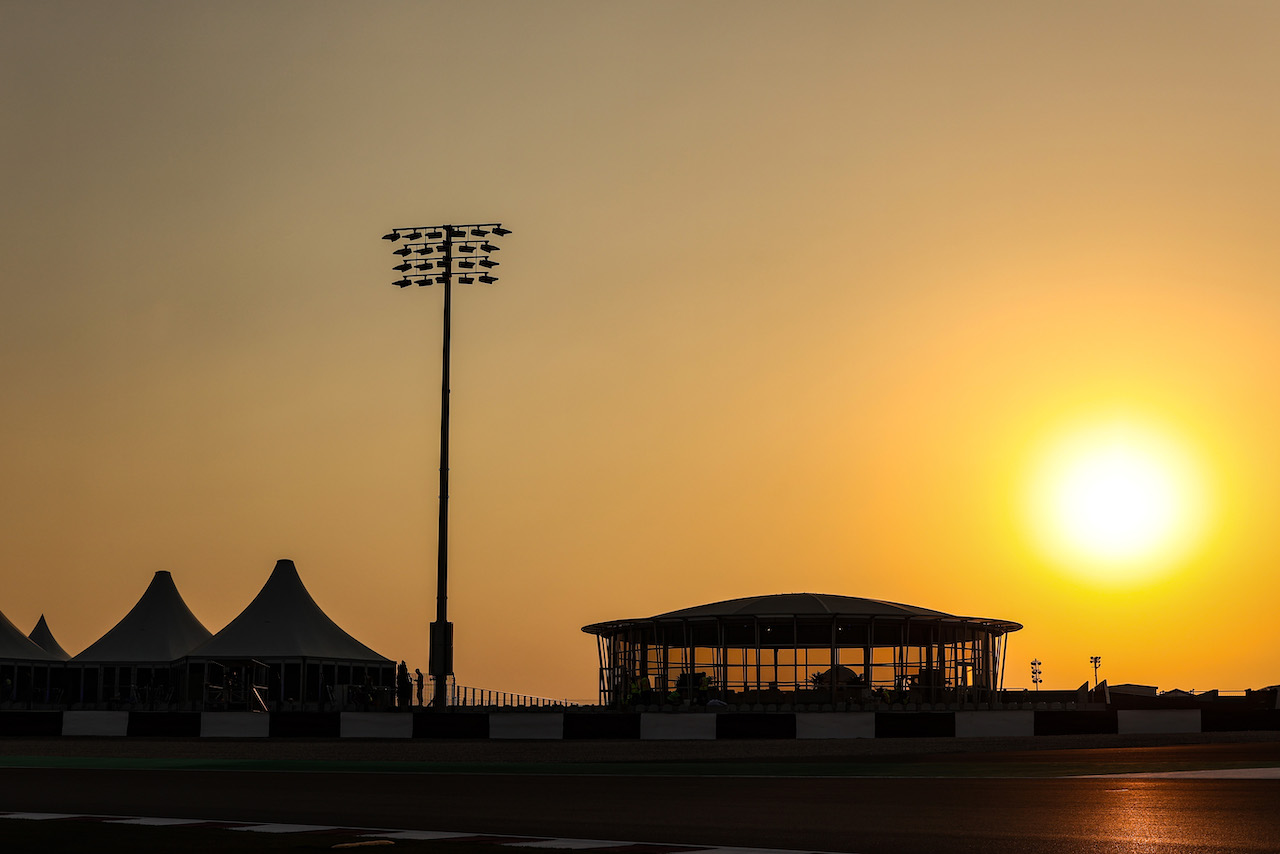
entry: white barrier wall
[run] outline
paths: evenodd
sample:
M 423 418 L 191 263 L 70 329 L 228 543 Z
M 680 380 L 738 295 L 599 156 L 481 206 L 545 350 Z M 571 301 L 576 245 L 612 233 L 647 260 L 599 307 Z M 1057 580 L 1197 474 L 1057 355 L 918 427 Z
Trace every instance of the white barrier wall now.
M 250 712 L 201 712 L 201 737 L 257 738 L 270 736 L 269 715 Z
M 531 712 L 446 714 L 381 712 L 299 713 L 103 711 L 93 710 L 0 710 L 0 737 L 56 736 L 109 737 L 160 735 L 178 738 L 200 736 L 208 738 L 361 738 L 564 739 L 567 731 L 575 738 L 674 740 L 700 740 L 754 738 L 839 739 L 932 737 L 987 738 L 1096 734 L 1188 734 L 1252 730 L 1280 733 L 1280 710 L 1244 709 L 1239 716 L 1191 709 L 1118 710 L 961 710 L 940 712 L 811 712 L 765 714 L 705 713 L 648 713 L 617 715 L 587 713 Z
M 1162 733 L 1199 733 L 1201 729 L 1201 712 L 1197 709 L 1185 710 L 1122 710 L 1118 712 L 1118 730 L 1119 734 Z
M 69 711 L 64 713 L 62 734 L 68 736 L 127 736 L 129 712 L 125 711 Z

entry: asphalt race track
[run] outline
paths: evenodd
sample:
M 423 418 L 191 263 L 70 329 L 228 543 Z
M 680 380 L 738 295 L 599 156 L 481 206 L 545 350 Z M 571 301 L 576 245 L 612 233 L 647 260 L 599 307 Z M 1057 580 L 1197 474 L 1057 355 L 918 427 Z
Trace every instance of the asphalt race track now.
M 632 775 L 335 772 L 315 771 L 167 770 L 33 767 L 0 769 L 0 809 L 368 826 L 881 854 L 931 852 L 1280 852 L 1280 779 L 1204 779 L 884 776 L 880 777 Z M 1096 752 L 1100 772 L 1123 750 Z

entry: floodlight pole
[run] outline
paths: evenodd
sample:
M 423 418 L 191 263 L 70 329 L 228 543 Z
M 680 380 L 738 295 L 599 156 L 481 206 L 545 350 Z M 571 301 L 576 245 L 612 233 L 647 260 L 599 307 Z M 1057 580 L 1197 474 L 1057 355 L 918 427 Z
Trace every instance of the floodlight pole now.
M 447 615 L 449 458 L 451 302 L 453 226 L 447 224 L 444 228 L 444 279 L 443 340 L 440 444 L 437 597 L 436 621 L 430 625 L 429 665 L 433 682 L 433 708 L 443 710 L 447 703 L 447 678 L 453 671 L 453 646 L 452 627 Z
M 490 255 L 499 249 L 487 239 L 489 235 L 502 236 L 511 233 L 497 222 L 459 226 L 449 225 L 395 229 L 383 237 L 395 243 L 404 238 L 406 242 L 396 253 L 406 260 L 395 268 L 403 274 L 403 278 L 393 284 L 401 288 L 416 284 L 422 286 L 438 283 L 444 286 L 440 445 L 436 620 L 430 624 L 429 649 L 429 670 L 433 685 L 432 707 L 442 711 L 448 704 L 448 678 L 453 672 L 453 629 L 447 614 L 450 396 L 452 286 L 454 274 L 455 241 L 461 240 L 463 257 L 459 263 L 464 269 L 459 275 L 462 284 L 470 284 L 478 280 L 487 284 L 498 280 L 487 273 L 476 275 L 469 271 L 478 265 L 486 272 L 499 264 Z M 416 250 L 418 257 L 440 253 L 441 259 L 411 264 L 407 258 Z M 409 274 L 411 269 L 440 271 L 431 275 Z

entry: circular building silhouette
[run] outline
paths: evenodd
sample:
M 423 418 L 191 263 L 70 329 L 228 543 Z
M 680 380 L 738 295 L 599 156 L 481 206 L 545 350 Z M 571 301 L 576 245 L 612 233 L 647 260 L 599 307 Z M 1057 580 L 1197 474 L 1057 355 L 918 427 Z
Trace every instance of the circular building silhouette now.
M 825 594 L 795 593 L 733 599 L 642 618 L 595 623 L 582 629 L 598 637 L 600 703 L 617 707 L 647 703 L 723 701 L 729 703 L 851 703 L 876 701 L 937 702 L 988 702 L 1001 687 L 1005 635 L 1023 627 L 1012 621 L 957 616 L 920 607 L 870 599 Z

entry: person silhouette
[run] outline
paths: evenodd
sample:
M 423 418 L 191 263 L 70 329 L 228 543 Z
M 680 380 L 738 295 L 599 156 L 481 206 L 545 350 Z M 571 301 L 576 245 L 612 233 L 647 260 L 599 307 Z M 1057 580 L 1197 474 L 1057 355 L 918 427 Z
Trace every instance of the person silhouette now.
M 403 661 L 398 664 L 396 683 L 397 704 L 401 710 L 407 710 L 411 703 L 412 697 L 412 688 L 406 663 Z
M 416 681 L 416 693 L 417 705 L 422 706 L 423 704 L 423 695 L 424 677 L 422 671 L 415 667 Z

